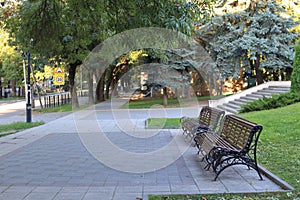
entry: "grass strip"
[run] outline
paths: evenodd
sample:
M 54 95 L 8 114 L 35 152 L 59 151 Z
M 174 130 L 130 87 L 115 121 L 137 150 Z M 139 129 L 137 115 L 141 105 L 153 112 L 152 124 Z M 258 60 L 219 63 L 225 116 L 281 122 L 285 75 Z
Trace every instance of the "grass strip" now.
M 33 122 L 29 123 L 23 122 L 16 122 L 9 124 L 0 125 L 0 137 L 1 137 L 15 133 L 26 129 L 42 125 L 45 123 L 42 121 L 39 122 Z
M 180 118 L 148 118 L 147 121 L 148 127 L 146 128 L 153 129 L 157 128 L 172 129 L 178 129 L 180 126 Z
M 202 96 L 200 97 L 193 97 L 192 99 L 180 98 L 169 98 L 168 101 L 168 105 L 163 107 L 170 108 L 175 108 L 188 106 L 192 103 L 194 103 L 200 101 L 206 101 L 212 99 L 218 99 L 223 97 L 225 96 Z M 163 99 L 161 98 L 143 98 L 145 99 L 133 100 L 129 101 L 128 103 L 122 106 L 122 108 L 139 109 L 144 109 L 151 108 L 156 105 L 164 106 L 163 105 Z
M 82 105 L 78 108 L 72 108 L 72 104 L 70 103 L 66 104 L 65 104 L 53 107 L 49 107 L 41 109 L 35 109 L 36 112 L 43 113 L 60 112 L 68 112 L 80 110 L 88 107 L 92 105 L 90 104 L 86 104 Z

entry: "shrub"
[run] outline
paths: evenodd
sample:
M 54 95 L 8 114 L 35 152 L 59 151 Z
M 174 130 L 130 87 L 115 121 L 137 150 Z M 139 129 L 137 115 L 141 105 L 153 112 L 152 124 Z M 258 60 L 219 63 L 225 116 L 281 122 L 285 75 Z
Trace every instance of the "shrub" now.
M 293 70 L 291 80 L 291 92 L 300 92 L 300 41 L 298 41 L 295 46 L 295 55 L 293 65 Z
M 299 102 L 300 102 L 300 94 L 298 91 L 297 93 L 293 92 L 288 92 L 290 93 L 285 93 L 277 95 L 272 95 L 272 98 L 263 97 L 263 98 L 247 103 L 243 105 L 242 106 L 240 111 L 238 112 L 242 113 L 254 111 L 267 110 L 285 106 Z

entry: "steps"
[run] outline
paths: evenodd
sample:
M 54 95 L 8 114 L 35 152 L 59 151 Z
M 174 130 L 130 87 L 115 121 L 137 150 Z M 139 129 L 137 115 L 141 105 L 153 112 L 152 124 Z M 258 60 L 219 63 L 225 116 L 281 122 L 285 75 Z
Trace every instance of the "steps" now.
M 246 90 L 242 92 L 239 94 L 232 95 L 221 100 L 219 102 L 212 100 L 209 103 L 210 106 L 218 108 L 227 112 L 235 114 L 236 113 L 241 109 L 241 106 L 247 103 L 264 97 L 271 98 L 273 94 L 278 94 L 288 92 L 290 91 L 290 82 L 271 82 L 269 83 L 263 84 Z

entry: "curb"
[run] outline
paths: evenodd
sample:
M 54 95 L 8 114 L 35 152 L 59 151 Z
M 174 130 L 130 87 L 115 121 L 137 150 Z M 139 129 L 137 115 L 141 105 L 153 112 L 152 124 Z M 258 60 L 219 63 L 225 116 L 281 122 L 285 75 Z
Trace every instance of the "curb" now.
M 265 176 L 281 187 L 282 189 L 287 190 L 295 190 L 295 188 L 294 187 L 290 185 L 286 182 L 277 177 L 276 175 L 269 171 L 265 168 L 259 165 L 258 164 L 259 171 Z

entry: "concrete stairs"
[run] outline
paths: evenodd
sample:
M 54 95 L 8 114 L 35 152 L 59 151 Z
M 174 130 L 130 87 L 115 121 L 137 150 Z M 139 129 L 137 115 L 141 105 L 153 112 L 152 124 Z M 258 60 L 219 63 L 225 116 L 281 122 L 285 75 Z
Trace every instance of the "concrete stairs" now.
M 209 104 L 211 107 L 215 107 L 225 111 L 228 113 L 234 113 L 232 114 L 238 113 L 238 112 L 241 108 L 242 105 L 247 103 L 248 102 L 259 99 L 264 97 L 271 98 L 273 94 L 278 94 L 288 92 L 290 91 L 290 81 L 273 81 L 261 85 L 250 88 L 241 92 L 219 100 L 211 100 L 210 99 Z

